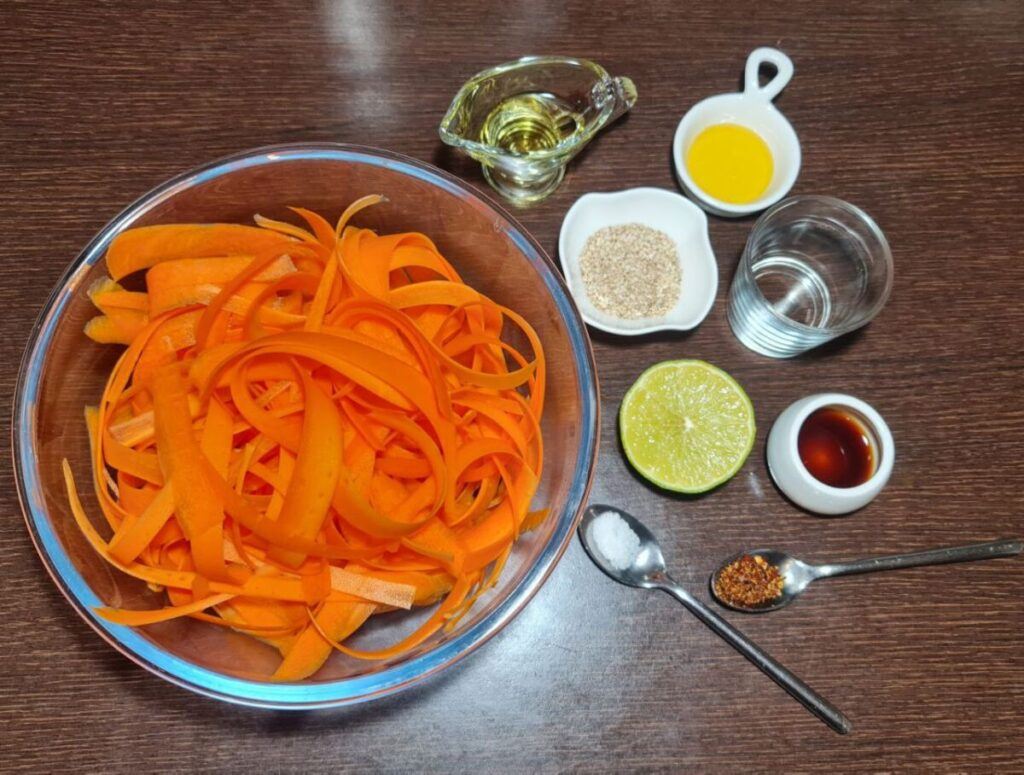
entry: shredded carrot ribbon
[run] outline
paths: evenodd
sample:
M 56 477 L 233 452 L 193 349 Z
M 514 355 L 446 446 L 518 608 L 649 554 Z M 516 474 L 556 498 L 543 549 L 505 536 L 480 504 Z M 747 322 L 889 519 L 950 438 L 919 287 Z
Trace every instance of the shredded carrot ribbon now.
M 99 615 L 119 625 L 142 626 L 185 616 L 244 632 L 277 648 L 283 659 L 273 679 L 296 682 L 317 672 L 334 649 L 367 660 L 392 658 L 452 626 L 498 578 L 518 536 L 542 523 L 547 511 L 529 511 L 541 474 L 545 362 L 540 340 L 526 320 L 468 286 L 425 234 L 381 235 L 348 224 L 353 215 L 384 198 L 370 195 L 350 204 L 334 226 L 311 210 L 292 208 L 306 226 L 256 216 L 256 225 L 178 224 L 130 229 L 113 240 L 106 257 L 111 277 L 94 284 L 88 294 L 100 312 L 84 331 L 97 342 L 128 345 L 109 377 L 98 406 L 85 411 L 91 437 L 93 486 L 111 534 L 106 540 L 87 518 L 68 461 L 64 471 L 72 514 L 92 547 L 119 570 L 166 592 L 169 604 L 153 611 L 98 609 Z M 390 647 L 364 651 L 342 644 L 374 614 L 436 604 L 437 608 L 417 629 Z M 146 269 L 146 292 L 128 291 L 116 281 Z M 529 358 L 502 340 L 506 330 L 518 329 L 531 349 Z

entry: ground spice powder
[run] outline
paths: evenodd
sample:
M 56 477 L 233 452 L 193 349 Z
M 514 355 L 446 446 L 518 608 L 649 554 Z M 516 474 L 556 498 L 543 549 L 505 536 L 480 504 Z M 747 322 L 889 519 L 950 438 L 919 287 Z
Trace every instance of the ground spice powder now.
M 744 554 L 723 568 L 715 577 L 714 588 L 716 596 L 725 603 L 743 608 L 755 607 L 767 604 L 780 596 L 783 589 L 783 579 L 778 568 L 759 555 L 750 555 Z
M 581 277 L 589 300 L 600 312 L 622 319 L 635 319 L 657 317 L 666 314 L 676 305 L 681 291 L 681 272 L 675 243 L 666 233 L 653 228 L 636 223 L 606 227 L 598 230 L 585 243 L 579 262 Z

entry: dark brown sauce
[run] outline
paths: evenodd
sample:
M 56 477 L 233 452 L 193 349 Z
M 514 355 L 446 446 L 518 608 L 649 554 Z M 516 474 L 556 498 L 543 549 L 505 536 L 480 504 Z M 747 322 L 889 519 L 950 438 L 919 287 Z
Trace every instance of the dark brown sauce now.
M 870 435 L 862 421 L 855 416 L 835 407 L 823 407 L 810 414 L 801 426 L 798 436 L 798 448 L 800 457 L 807 470 L 818 480 L 833 487 L 848 488 L 862 484 L 872 477 L 877 467 L 877 455 Z

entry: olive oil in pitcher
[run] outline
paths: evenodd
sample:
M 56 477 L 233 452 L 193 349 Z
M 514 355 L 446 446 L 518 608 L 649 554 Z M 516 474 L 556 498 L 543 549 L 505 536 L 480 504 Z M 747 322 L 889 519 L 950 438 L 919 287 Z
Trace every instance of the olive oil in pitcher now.
M 549 93 L 526 93 L 508 97 L 495 106 L 485 119 L 480 131 L 480 142 L 522 156 L 553 149 L 560 143 L 573 137 L 582 132 L 585 122 L 582 116 L 573 112 L 568 104 Z

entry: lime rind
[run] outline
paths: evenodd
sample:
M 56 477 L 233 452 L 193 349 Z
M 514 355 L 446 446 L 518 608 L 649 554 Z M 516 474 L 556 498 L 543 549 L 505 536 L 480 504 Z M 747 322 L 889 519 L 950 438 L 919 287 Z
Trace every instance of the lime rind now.
M 701 360 L 676 360 L 660 362 L 645 370 L 626 393 L 619 411 L 620 437 L 627 459 L 638 473 L 653 484 L 670 491 L 688 494 L 699 494 L 718 487 L 736 474 L 748 458 L 756 439 L 756 426 L 753 407 L 747 394 L 734 378 L 720 368 Z M 637 427 L 635 423 L 645 423 L 647 427 Z

